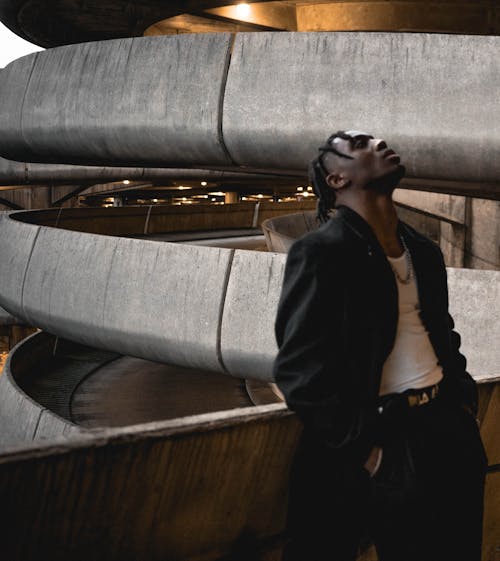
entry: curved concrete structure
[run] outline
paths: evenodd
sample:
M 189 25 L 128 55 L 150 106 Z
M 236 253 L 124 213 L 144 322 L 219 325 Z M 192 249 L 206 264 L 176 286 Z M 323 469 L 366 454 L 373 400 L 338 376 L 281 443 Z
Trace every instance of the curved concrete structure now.
M 186 35 L 118 40 L 64 47 L 30 55 L 12 63 L 2 71 L 0 122 L 0 152 L 4 157 L 25 161 L 132 166 L 161 166 L 282 171 L 303 174 L 319 143 L 335 129 L 360 127 L 390 140 L 394 149 L 404 155 L 409 177 L 493 183 L 491 187 L 498 195 L 500 123 L 495 81 L 500 65 L 494 53 L 500 49 L 500 37 L 375 33 L 237 34 L 230 61 L 229 54 L 233 39 L 229 34 Z
M 162 37 L 146 39 L 128 39 L 63 47 L 24 57 L 3 69 L 0 93 L 11 113 L 3 112 L 0 126 L 12 144 L 5 156 L 13 160 L 98 165 L 103 162 L 129 166 L 142 166 L 158 162 L 165 167 L 186 165 L 194 168 L 198 162 L 206 161 L 217 167 L 231 164 L 220 139 L 219 104 L 227 67 L 231 37 L 227 34 L 198 36 L 195 44 L 190 47 L 182 38 Z M 27 144 L 22 139 L 14 140 L 17 130 L 22 130 L 30 139 Z M 15 96 L 24 96 L 23 109 L 15 100 Z M 95 157 L 96 150 L 102 155 L 101 163 Z M 121 157 L 115 152 L 119 144 Z
M 500 31 L 498 4 L 491 1 L 475 2 L 471 0 L 448 0 L 444 2 L 409 0 L 357 0 L 262 1 L 250 4 L 250 9 L 238 10 L 236 0 L 197 0 L 189 2 L 178 0 L 163 2 L 159 0 L 105 0 L 74 3 L 70 0 L 59 0 L 48 3 L 37 0 L 0 0 L 0 19 L 17 34 L 44 47 L 103 39 L 136 36 L 145 33 L 173 33 L 211 31 L 257 31 L 267 29 L 298 31 L 380 30 L 494 34 Z
M 22 442 L 60 437 L 68 438 L 95 428 L 131 425 L 245 407 L 281 402 L 268 384 L 255 382 L 245 384 L 242 380 L 197 369 L 190 369 L 127 357 L 70 342 L 40 331 L 18 344 L 10 353 L 0 379 L 0 451 Z
M 46 183 L 55 184 L 90 183 L 101 183 L 126 179 L 133 180 L 151 180 L 155 181 L 188 180 L 246 183 L 258 184 L 264 182 L 269 184 L 282 182 L 288 178 L 282 174 L 254 174 L 241 171 L 229 171 L 208 169 L 131 167 L 113 167 L 79 166 L 59 164 L 41 164 L 8 160 L 0 157 L 0 185 L 13 186 Z
M 77 232 L 22 222 L 26 220 L 44 222 L 48 213 L 40 212 L 3 214 L 0 221 L 0 262 L 7 264 L 0 292 L 0 304 L 16 316 L 51 333 L 91 346 L 156 361 L 228 373 L 235 376 L 271 381 L 271 369 L 276 350 L 273 320 L 278 301 L 285 256 L 280 254 L 184 245 Z M 450 269 L 449 276 L 451 309 L 464 342 L 463 349 L 469 360 L 469 369 L 476 379 L 494 380 L 499 376 L 500 352 L 496 343 L 500 338 L 500 326 L 496 319 L 500 312 L 500 272 L 459 269 Z M 464 294 L 474 294 L 473 298 L 464 298 Z

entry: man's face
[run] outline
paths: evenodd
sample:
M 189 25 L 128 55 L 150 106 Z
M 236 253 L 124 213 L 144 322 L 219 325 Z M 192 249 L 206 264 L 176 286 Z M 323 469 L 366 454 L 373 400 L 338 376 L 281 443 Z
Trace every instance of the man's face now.
M 392 191 L 404 175 L 406 169 L 400 163 L 400 156 L 387 146 L 384 140 L 375 138 L 371 135 L 360 131 L 346 131 L 351 139 L 335 138 L 332 144 L 337 151 L 350 157 L 350 159 L 332 155 L 335 159 L 334 170 L 349 184 L 354 184 L 366 189 L 381 191 Z

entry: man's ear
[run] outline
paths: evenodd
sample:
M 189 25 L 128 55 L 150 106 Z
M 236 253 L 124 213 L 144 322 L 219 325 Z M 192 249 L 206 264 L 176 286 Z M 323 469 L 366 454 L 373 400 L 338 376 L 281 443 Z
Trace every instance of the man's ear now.
M 348 186 L 350 182 L 343 174 L 331 173 L 326 177 L 326 181 L 329 186 L 335 190 L 339 190 L 344 188 Z

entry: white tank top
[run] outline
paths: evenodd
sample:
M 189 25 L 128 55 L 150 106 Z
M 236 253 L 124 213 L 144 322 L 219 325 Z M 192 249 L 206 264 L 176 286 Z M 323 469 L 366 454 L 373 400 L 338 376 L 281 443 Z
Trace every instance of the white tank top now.
M 442 369 L 438 362 L 435 352 L 429 339 L 428 334 L 419 316 L 420 308 L 415 274 L 413 272 L 411 280 L 408 284 L 401 283 L 396 276 L 396 282 L 398 289 L 399 315 L 396 336 L 393 349 L 384 363 L 379 393 L 381 395 L 404 391 L 411 388 L 420 388 L 432 385 L 439 382 L 443 376 Z M 406 250 L 401 257 L 395 258 L 387 257 L 388 261 L 404 280 L 407 276 Z

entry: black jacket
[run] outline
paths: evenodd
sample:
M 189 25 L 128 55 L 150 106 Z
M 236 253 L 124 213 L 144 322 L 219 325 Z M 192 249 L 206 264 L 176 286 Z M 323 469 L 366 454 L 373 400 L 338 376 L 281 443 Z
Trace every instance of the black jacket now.
M 274 377 L 290 409 L 296 411 L 307 429 L 343 456 L 362 465 L 373 445 L 380 442 L 382 425 L 376 406 L 383 364 L 393 347 L 398 319 L 398 296 L 394 274 L 373 231 L 366 221 L 349 207 L 339 207 L 335 216 L 317 230 L 307 234 L 293 244 L 288 255 L 275 329 L 279 351 L 274 364 Z M 477 412 L 477 390 L 475 382 L 466 371 L 466 359 L 459 353 L 460 337 L 453 329 L 453 321 L 448 312 L 448 291 L 445 265 L 441 251 L 435 244 L 402 222 L 397 226 L 410 252 L 416 274 L 421 311 L 420 315 L 444 373 L 441 392 L 445 399 L 468 406 Z

